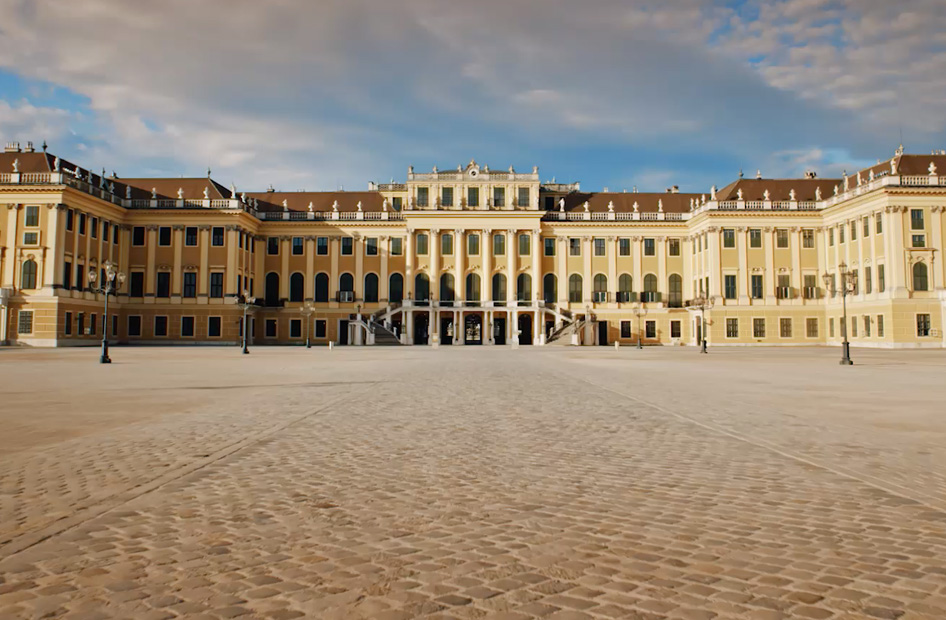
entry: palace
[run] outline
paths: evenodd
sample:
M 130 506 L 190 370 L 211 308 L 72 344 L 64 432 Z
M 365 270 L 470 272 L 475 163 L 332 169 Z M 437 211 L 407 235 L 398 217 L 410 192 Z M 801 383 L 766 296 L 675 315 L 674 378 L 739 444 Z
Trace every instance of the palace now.
M 872 167 L 836 180 L 810 174 L 798 179 L 742 178 L 702 193 L 583 192 L 578 184 L 541 183 L 537 168 L 524 172 L 476 164 L 420 173 L 409 167 L 405 183 L 370 184 L 367 191 L 309 192 L 239 192 L 207 178 L 120 178 L 96 173 L 42 150 L 10 143 L 0 157 L 0 340 L 5 344 L 57 346 L 97 344 L 106 328 L 113 343 L 240 343 L 246 323 L 248 340 L 259 345 L 300 343 L 450 345 L 638 344 L 695 345 L 705 337 L 713 345 L 839 345 L 845 335 L 855 347 L 945 347 L 946 297 L 942 256 L 946 202 L 946 151 L 926 155 L 896 154 Z M 109 265 L 122 274 L 105 317 L 102 284 Z

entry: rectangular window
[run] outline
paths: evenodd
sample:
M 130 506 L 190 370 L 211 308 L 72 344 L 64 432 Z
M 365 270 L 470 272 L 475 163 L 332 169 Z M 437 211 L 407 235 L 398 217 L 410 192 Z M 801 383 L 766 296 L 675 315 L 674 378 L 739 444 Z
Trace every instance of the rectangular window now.
M 531 256 L 531 238 L 529 234 L 519 234 L 518 237 L 518 246 L 519 256 Z
M 441 206 L 453 206 L 453 187 L 442 187 L 441 192 Z
M 780 326 L 780 337 L 785 338 L 792 338 L 792 318 L 780 318 L 779 324 Z
M 290 338 L 302 338 L 302 320 L 298 319 L 290 319 Z
M 67 290 L 72 289 L 72 263 L 68 261 L 64 262 L 63 275 L 63 288 Z
M 804 296 L 805 299 L 816 299 L 818 291 L 817 276 L 813 274 L 803 274 Z
M 864 270 L 864 276 L 865 294 L 872 294 L 872 269 L 870 266 L 866 266 Z
M 645 338 L 651 339 L 656 338 L 656 321 L 650 320 L 645 321 Z
M 738 318 L 726 318 L 726 338 L 738 338 Z
M 503 207 L 505 202 L 505 188 L 501 187 L 494 187 L 493 192 L 493 207 Z
M 329 251 L 329 246 L 328 237 L 317 237 L 316 242 L 316 254 L 323 256 L 328 255 Z
M 427 207 L 429 204 L 429 188 L 425 187 L 417 187 L 417 207 Z
M 92 217 L 90 223 L 90 228 L 91 236 L 94 240 L 98 238 L 98 225 L 99 221 L 97 217 Z
M 809 229 L 804 229 L 806 230 L 802 230 L 802 247 L 806 249 L 811 249 L 815 247 L 815 235 L 813 230 Z
M 843 225 L 839 225 L 837 229 L 838 231 L 838 243 L 841 244 L 845 243 L 845 228 Z
M 752 274 L 751 277 L 751 295 L 752 299 L 762 299 L 764 296 L 763 277 L 762 275 Z
M 723 229 L 723 248 L 735 248 L 735 229 Z
M 155 297 L 164 298 L 170 297 L 170 272 L 159 272 L 156 275 L 157 277 Z
M 863 319 L 863 331 L 865 337 L 871 337 L 871 331 L 870 316 L 864 314 Z
M 353 245 L 354 239 L 351 237 L 341 237 L 341 255 L 353 255 Z
M 109 242 L 110 236 L 110 229 L 111 227 L 109 223 L 102 221 L 102 237 L 104 242 Z
M 365 239 L 365 252 L 367 256 L 378 256 L 379 252 L 378 239 L 374 237 L 370 237 Z
M 677 238 L 670 238 L 668 241 L 668 250 L 669 256 L 681 256 L 680 244 L 680 240 Z
M 857 226 L 855 221 L 851 221 L 853 222 L 850 222 L 850 237 L 851 241 L 855 241 L 857 238 Z
M 881 314 L 876 316 L 877 328 L 877 336 L 882 338 L 884 335 L 884 315 Z
M 135 226 L 132 230 L 132 246 L 145 246 L 145 228 L 142 226 Z
M 79 222 L 79 232 L 78 230 L 79 235 L 85 235 L 86 233 L 87 219 L 87 215 L 83 213 L 80 213 Z
M 789 248 L 789 231 L 786 229 L 777 229 L 776 234 L 776 248 Z
M 681 321 L 677 320 L 670 320 L 670 334 L 671 338 L 681 338 Z
M 651 238 L 646 238 L 643 240 L 644 246 L 644 256 L 655 256 L 655 239 Z
M 130 291 L 129 293 L 131 297 L 144 297 L 144 279 L 145 275 L 144 272 L 139 271 L 135 271 L 130 273 Z
M 453 254 L 453 235 L 451 234 L 445 233 L 441 235 L 441 255 L 448 256 Z
M 428 255 L 428 237 L 425 233 L 421 233 L 416 235 L 416 255 Z
M 570 256 L 581 256 L 581 240 L 578 238 L 569 238 L 569 252 Z
M 267 238 L 267 254 L 275 256 L 279 254 L 279 238 L 277 237 L 271 236 Z
M 818 338 L 818 318 L 806 318 L 806 334 L 808 338 Z
M 195 333 L 195 317 L 191 316 L 182 316 L 181 319 L 181 337 L 194 337 Z
M 519 187 L 518 190 L 518 206 L 523 207 L 529 207 L 529 201 L 530 191 L 528 187 Z
M 80 336 L 85 334 L 85 313 L 79 312 L 77 318 L 77 332 Z
M 266 319 L 265 326 L 265 337 L 270 338 L 275 338 L 277 335 L 277 319 Z
M 724 277 L 724 295 L 726 299 L 736 299 L 737 295 L 737 286 L 736 275 L 725 274 Z
M 472 207 L 479 207 L 479 187 L 469 187 L 467 191 L 467 206 Z
M 300 256 L 304 254 L 304 237 L 293 237 L 291 243 L 291 251 L 292 255 Z
M 39 241 L 39 232 L 25 232 L 23 236 L 23 244 L 31 246 L 38 245 Z
M 220 337 L 222 332 L 222 318 L 218 316 L 213 316 L 208 318 L 208 337 Z
M 863 235 L 865 238 L 869 236 L 870 232 L 870 220 L 868 216 L 863 216 Z
M 467 237 L 467 254 L 470 256 L 478 256 L 480 252 L 479 245 L 480 247 L 480 236 L 477 234 L 469 234 Z
M 606 252 L 605 239 L 601 238 L 594 238 L 594 256 L 605 256 Z
M 72 335 L 72 319 L 73 317 L 72 312 L 65 312 L 64 327 L 64 335 Z
M 128 316 L 127 323 L 128 328 L 127 329 L 129 337 L 141 337 L 142 316 L 135 316 Z
M 828 232 L 828 243 L 829 247 L 833 247 L 834 243 L 834 232 L 833 228 L 829 228 L 827 232 Z
M 921 234 L 913 234 L 912 237 L 912 247 L 917 248 L 925 248 L 925 235 Z
M 631 321 L 622 320 L 620 323 L 620 336 L 622 339 L 631 338 Z
M 403 239 L 399 237 L 393 237 L 391 240 L 391 256 L 401 256 L 403 253 Z
M 857 322 L 856 317 L 852 316 L 851 319 L 851 331 L 852 337 L 857 337 L 858 333 L 857 332 Z
M 315 338 L 325 338 L 327 334 L 327 321 L 323 319 L 317 319 L 315 322 Z
M 753 338 L 765 338 L 765 318 L 753 318 Z
M 30 227 L 39 227 L 39 206 L 27 206 L 25 210 L 25 218 L 24 222 L 25 226 Z
M 835 335 L 835 327 L 834 318 L 829 318 L 829 337 L 834 339 Z
M 170 227 L 159 227 L 158 234 L 158 246 L 171 246 L 171 236 L 172 231 Z
M 224 298 L 224 272 L 212 272 L 210 275 L 210 298 Z
M 749 246 L 752 248 L 762 248 L 762 233 L 761 229 L 749 229 Z
M 238 248 L 243 250 L 244 246 L 244 233 L 241 229 L 238 233 Z
M 182 296 L 185 298 L 196 298 L 197 294 L 197 272 L 191 271 L 183 272 L 183 285 Z
M 917 335 L 919 337 L 927 337 L 930 335 L 931 327 L 930 314 L 922 313 L 916 315 Z
M 924 213 L 923 209 L 911 209 L 911 230 L 922 230 L 925 228 L 924 217 Z
M 885 291 L 885 266 L 882 264 L 877 265 L 878 290 L 881 293 Z
M 70 232 L 74 230 L 74 218 L 75 214 L 73 209 L 68 209 L 66 213 L 66 230 Z
M 619 238 L 619 256 L 630 256 L 631 252 L 631 240 L 628 238 Z
M 113 225 L 112 230 L 112 239 L 113 245 L 118 245 L 119 243 L 119 226 L 117 225 Z
M 154 337 L 166 337 L 168 334 L 168 316 L 154 316 Z
M 505 254 L 505 235 L 501 234 L 494 234 L 492 238 L 493 252 L 493 256 L 501 256 Z
M 556 254 L 555 250 L 556 246 L 556 239 L 552 237 L 546 237 L 543 242 L 544 244 L 544 256 L 555 256 Z
M 17 333 L 23 335 L 28 335 L 33 333 L 33 311 L 29 310 L 20 310 L 18 313 Z
M 882 215 L 880 212 L 875 215 L 875 230 L 876 234 L 880 234 L 883 232 Z
M 213 227 L 211 231 L 212 242 L 212 246 L 219 247 L 224 246 L 224 227 Z
M 190 226 L 185 228 L 185 246 L 191 247 L 195 247 L 198 243 L 198 228 L 194 226 Z
M 790 279 L 790 275 L 784 274 L 777 275 L 777 297 L 780 299 L 788 299 L 792 297 L 792 292 Z

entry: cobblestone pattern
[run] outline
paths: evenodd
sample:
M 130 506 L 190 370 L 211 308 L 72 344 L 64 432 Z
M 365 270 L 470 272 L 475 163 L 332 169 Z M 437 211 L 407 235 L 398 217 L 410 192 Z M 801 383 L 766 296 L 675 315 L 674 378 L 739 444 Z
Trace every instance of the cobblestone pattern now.
M 843 475 L 696 425 L 569 375 L 570 362 L 557 356 L 503 351 L 447 352 L 410 355 L 411 364 L 391 364 L 384 381 L 325 410 L 0 562 L 0 607 L 5 617 L 134 618 L 494 618 L 498 619 L 665 618 L 940 619 L 946 617 L 946 514 Z M 287 387 L 265 416 L 270 417 L 312 403 L 298 390 Z

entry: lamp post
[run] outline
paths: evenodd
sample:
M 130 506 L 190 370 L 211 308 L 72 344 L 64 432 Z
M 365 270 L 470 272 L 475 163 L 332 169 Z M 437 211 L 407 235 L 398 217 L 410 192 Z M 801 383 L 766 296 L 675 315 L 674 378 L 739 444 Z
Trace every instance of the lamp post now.
M 305 317 L 306 327 L 306 348 L 311 348 L 310 335 L 311 320 L 309 319 L 315 310 L 315 306 L 310 302 L 306 302 L 303 307 L 300 308 L 300 313 Z
M 95 287 L 99 274 L 96 268 L 90 268 L 88 276 L 89 283 L 92 285 L 92 291 L 96 293 L 100 293 L 105 295 L 102 345 L 100 359 L 100 364 L 107 364 L 111 363 L 108 348 L 108 331 L 109 327 L 108 314 L 108 308 L 109 296 L 118 290 L 125 281 L 126 274 L 117 270 L 115 264 L 107 260 L 102 266 L 103 274 L 103 280 L 98 287 Z
M 688 310 L 698 310 L 700 313 L 700 334 L 701 338 L 700 345 L 700 354 L 708 354 L 707 345 L 707 340 L 705 312 L 713 307 L 715 303 L 715 297 L 711 295 L 707 295 L 701 292 L 700 296 L 688 302 L 686 306 Z
M 836 285 L 833 275 L 826 273 L 822 274 L 826 290 L 830 290 L 833 297 L 840 291 L 842 298 L 842 313 L 841 332 L 843 340 L 842 345 L 842 357 L 838 364 L 843 365 L 854 365 L 850 357 L 850 344 L 848 339 L 847 330 L 846 296 L 855 292 L 857 288 L 858 272 L 848 268 L 845 262 L 841 262 L 838 266 L 838 273 L 840 277 L 840 286 Z
M 242 350 L 242 354 L 248 354 L 249 352 L 247 344 L 248 342 L 248 312 L 256 303 L 256 298 L 250 296 L 249 291 L 245 290 L 238 300 L 238 305 L 243 309 L 243 327 Z
M 642 350 L 642 337 L 643 333 L 641 330 L 641 317 L 647 314 L 647 310 L 643 302 L 639 302 L 634 306 L 633 312 L 637 318 L 637 348 Z

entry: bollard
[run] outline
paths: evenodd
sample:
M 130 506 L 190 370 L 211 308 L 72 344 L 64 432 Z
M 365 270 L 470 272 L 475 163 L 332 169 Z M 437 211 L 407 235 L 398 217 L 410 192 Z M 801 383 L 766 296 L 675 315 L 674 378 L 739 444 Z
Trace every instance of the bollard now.
M 330 351 L 333 350 L 334 346 L 334 342 L 333 341 L 329 341 L 328 346 Z
M 616 351 L 620 349 L 620 342 L 616 341 L 615 340 L 614 347 Z

